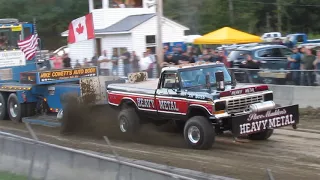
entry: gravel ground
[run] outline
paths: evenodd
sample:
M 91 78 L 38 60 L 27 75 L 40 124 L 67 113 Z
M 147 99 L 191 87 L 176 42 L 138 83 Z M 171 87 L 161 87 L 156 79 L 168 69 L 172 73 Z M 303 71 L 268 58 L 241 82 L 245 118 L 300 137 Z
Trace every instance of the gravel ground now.
M 32 126 L 40 140 L 79 149 L 88 150 L 103 153 L 111 153 L 110 149 L 102 138 L 103 134 L 109 137 L 113 146 L 120 156 L 173 166 L 205 172 L 228 177 L 243 179 L 268 179 L 266 169 L 271 169 L 275 179 L 282 179 L 299 180 L 304 179 L 309 180 L 320 179 L 320 123 L 318 114 L 318 110 L 304 109 L 299 112 L 302 114 L 301 118 L 300 129 L 296 130 L 289 128 L 278 129 L 268 141 L 251 141 L 244 139 L 239 142 L 234 142 L 232 137 L 228 134 L 218 137 L 212 149 L 204 151 L 187 149 L 181 134 L 173 132 L 170 128 L 147 125 L 143 126 L 140 134 L 135 137 L 125 137 L 120 135 L 114 119 L 116 114 L 112 111 L 104 111 L 104 113 L 94 113 L 97 115 L 89 119 L 78 111 L 79 117 L 74 120 L 78 126 L 74 129 L 72 129 L 71 134 L 61 135 L 59 129 L 36 126 Z M 13 133 L 19 135 L 30 137 L 24 125 L 22 124 L 16 124 L 9 121 L 0 121 L 0 130 Z
M 119 129 L 115 120 L 117 113 L 109 108 L 101 107 L 95 111 L 84 108 L 77 109 L 68 122 L 63 128 L 59 129 L 32 125 L 40 140 L 69 147 L 103 153 L 112 153 L 101 136 L 108 136 L 115 149 L 120 156 L 163 164 L 224 176 L 242 179 L 268 179 L 266 169 L 271 169 L 275 179 L 306 180 L 320 179 L 320 109 L 316 109 L 308 108 L 300 110 L 301 115 L 299 129 L 294 131 L 289 127 L 275 130 L 274 135 L 267 141 L 251 141 L 244 139 L 239 142 L 235 142 L 229 133 L 216 138 L 216 142 L 211 150 L 204 151 L 188 149 L 185 144 L 182 135 L 167 125 L 162 126 L 144 125 L 139 134 L 133 137 L 127 137 L 119 133 Z M 23 124 L 17 124 L 10 121 L 0 121 L 0 130 L 13 133 L 19 135 L 31 137 Z M 63 135 L 61 135 L 61 129 L 63 130 Z

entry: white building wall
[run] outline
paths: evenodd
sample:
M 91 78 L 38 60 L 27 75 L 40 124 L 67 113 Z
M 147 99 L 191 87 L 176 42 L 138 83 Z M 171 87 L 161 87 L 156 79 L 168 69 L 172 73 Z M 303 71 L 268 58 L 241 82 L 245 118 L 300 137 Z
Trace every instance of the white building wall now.
M 101 47 L 102 51 L 105 50 L 107 50 L 108 54 L 108 56 L 112 57 L 113 48 L 127 48 L 128 51 L 132 51 L 133 50 L 132 45 L 132 41 L 131 34 L 115 34 L 111 35 L 107 35 L 103 36 L 101 43 L 102 43 Z
M 146 39 L 145 39 L 147 35 L 157 35 L 157 19 L 158 18 L 154 17 L 137 27 L 132 30 L 133 47 L 134 51 L 136 51 L 139 56 L 141 57 L 144 51 L 145 53 L 146 49 Z M 183 41 L 185 34 L 184 29 L 181 27 L 175 24 L 165 21 L 163 21 L 162 30 L 162 41 L 163 43 L 170 42 L 179 42 Z
M 105 24 L 105 10 L 103 9 L 96 9 L 92 11 L 93 19 L 94 29 L 102 29 L 106 27 Z
M 71 58 L 71 62 L 72 68 L 75 64 L 77 59 L 82 65 L 84 58 L 87 58 L 89 62 L 94 55 L 94 40 L 92 39 L 90 40 L 88 40 L 79 42 L 72 44 L 68 44 L 69 50 L 69 57 Z
M 144 3 L 143 8 L 109 8 L 109 0 L 102 0 L 103 4 L 103 8 L 101 9 L 93 9 L 93 0 L 88 0 L 89 2 L 89 11 L 93 13 L 93 17 L 95 29 L 102 29 L 107 27 L 121 20 L 126 17 L 131 15 L 146 14 L 155 13 L 155 6 L 152 6 L 148 7 L 147 0 L 144 0 L 143 5 Z

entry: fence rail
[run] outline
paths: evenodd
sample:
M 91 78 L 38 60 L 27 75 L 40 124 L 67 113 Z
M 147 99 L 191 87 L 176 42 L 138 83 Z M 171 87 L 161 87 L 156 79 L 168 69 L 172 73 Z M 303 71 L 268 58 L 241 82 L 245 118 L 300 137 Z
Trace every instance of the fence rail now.
M 114 158 L 103 156 L 52 144 L 27 138 L 4 132 L 0 132 L 0 171 L 8 172 L 10 173 L 28 176 L 29 179 L 42 179 L 44 180 L 59 179 L 77 180 L 82 179 L 93 179 L 97 180 L 102 179 L 118 180 L 122 179 L 129 180 L 178 180 L 194 180 L 200 178 L 193 178 L 192 175 L 188 176 L 180 175 L 180 174 L 157 169 L 120 160 L 118 157 Z M 219 176 L 216 178 L 204 178 L 209 179 L 232 180 L 232 178 L 226 178 Z M 33 134 L 34 138 L 37 139 L 36 135 Z M 111 143 L 106 140 L 109 145 Z M 205 177 L 210 177 L 209 175 Z
M 230 68 L 229 70 L 234 76 L 238 83 L 244 83 L 269 84 L 282 85 L 315 86 L 319 86 L 320 84 L 320 70 L 283 70 L 261 69 L 250 69 L 234 68 Z

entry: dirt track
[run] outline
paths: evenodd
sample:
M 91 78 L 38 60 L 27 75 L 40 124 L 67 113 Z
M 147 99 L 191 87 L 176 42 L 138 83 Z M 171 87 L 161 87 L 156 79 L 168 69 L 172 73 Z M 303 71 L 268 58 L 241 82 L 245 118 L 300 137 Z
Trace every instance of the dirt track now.
M 218 138 L 212 150 L 205 151 L 201 151 L 186 149 L 182 138 L 179 134 L 169 133 L 158 133 L 155 131 L 146 131 L 148 137 L 144 143 L 135 139 L 131 142 L 121 141 L 111 137 L 111 141 L 118 153 L 122 156 L 180 167 L 212 173 L 219 175 L 243 179 L 267 179 L 266 171 L 267 167 L 271 169 L 276 180 L 282 179 L 299 180 L 303 179 L 307 180 L 320 179 L 320 132 L 305 132 L 282 129 L 283 130 L 276 130 L 274 134 L 269 141 L 261 142 L 233 142 L 233 139 L 227 135 Z M 110 154 L 110 150 L 102 139 L 96 138 L 81 137 L 72 135 L 68 136 L 61 136 L 58 129 L 33 126 L 37 134 L 41 140 L 75 148 L 91 150 Z M 14 133 L 20 135 L 29 136 L 23 124 L 15 124 L 9 121 L 0 121 L 0 130 Z

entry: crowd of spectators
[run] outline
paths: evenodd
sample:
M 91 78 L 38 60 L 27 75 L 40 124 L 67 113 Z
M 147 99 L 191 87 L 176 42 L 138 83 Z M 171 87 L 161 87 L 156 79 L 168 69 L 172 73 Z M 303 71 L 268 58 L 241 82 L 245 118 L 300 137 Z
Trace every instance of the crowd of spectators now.
M 203 49 L 201 53 L 196 47 L 188 46 L 186 50 L 184 52 L 181 47 L 177 46 L 178 47 L 173 47 L 172 51 L 169 51 L 169 47 L 165 45 L 164 50 L 164 61 L 162 65 L 162 66 L 175 65 L 192 63 L 197 62 L 219 62 L 223 63 L 228 67 L 230 66 L 229 65 L 227 61 L 227 54 L 225 50 L 224 49 L 220 50 L 221 51 L 215 49 L 209 48 Z
M 206 48 L 201 51 L 196 47 L 189 46 L 184 50 L 179 46 L 172 47 L 164 46 L 163 52 L 164 54 L 164 60 L 160 67 L 158 65 L 156 55 L 149 49 L 146 50 L 140 58 L 133 50 L 132 52 L 126 51 L 119 55 L 115 50 L 110 57 L 105 49 L 98 57 L 98 53 L 89 60 L 86 57 L 81 65 L 77 59 L 74 68 L 95 66 L 99 67 L 99 71 L 101 75 L 113 75 L 115 76 L 119 75 L 118 68 L 118 61 L 122 58 L 123 66 L 124 76 L 128 76 L 129 73 L 143 71 L 147 72 L 149 77 L 153 77 L 154 68 L 164 67 L 172 65 L 187 64 L 197 62 L 217 62 L 224 63 L 228 68 L 230 66 L 227 60 L 227 53 L 223 48 L 219 50 L 210 48 Z M 307 47 L 292 47 L 292 55 L 288 56 L 288 69 L 290 70 L 291 78 L 295 85 L 302 85 L 313 86 L 316 82 L 320 82 L 320 50 L 315 51 Z M 67 54 L 65 54 L 61 57 L 57 56 L 52 57 L 51 65 L 54 69 L 67 68 L 71 68 L 71 60 Z M 260 62 L 253 59 L 251 55 L 247 54 L 245 62 L 244 60 L 238 68 L 255 69 L 260 69 Z
M 293 53 L 289 58 L 288 56 L 289 65 L 289 69 L 292 70 L 292 78 L 296 85 L 304 85 L 311 86 L 315 85 L 315 82 L 320 82 L 320 50 L 315 51 L 310 48 L 306 47 L 293 47 Z

